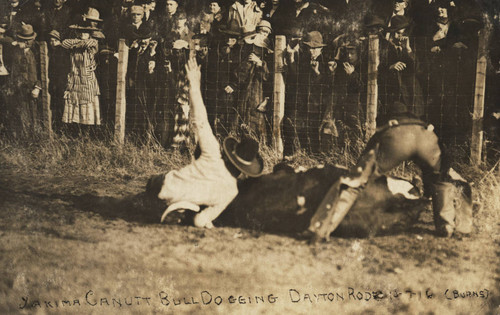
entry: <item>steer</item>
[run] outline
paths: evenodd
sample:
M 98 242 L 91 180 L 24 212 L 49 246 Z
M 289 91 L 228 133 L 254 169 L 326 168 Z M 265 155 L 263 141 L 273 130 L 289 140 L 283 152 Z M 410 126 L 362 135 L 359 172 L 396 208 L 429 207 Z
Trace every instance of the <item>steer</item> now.
M 328 165 L 313 168 L 303 172 L 296 172 L 290 167 L 278 164 L 272 173 L 256 178 L 250 178 L 239 182 L 239 194 L 222 214 L 216 222 L 220 225 L 228 225 L 275 233 L 301 233 L 306 231 L 315 213 L 331 186 L 340 178 L 348 175 L 348 169 L 341 167 Z M 419 190 L 407 181 L 387 176 L 382 176 L 373 182 L 369 182 L 344 220 L 335 233 L 345 236 L 369 236 L 393 229 L 398 226 L 406 226 L 417 218 L 420 211 L 426 208 L 427 200 L 421 200 Z

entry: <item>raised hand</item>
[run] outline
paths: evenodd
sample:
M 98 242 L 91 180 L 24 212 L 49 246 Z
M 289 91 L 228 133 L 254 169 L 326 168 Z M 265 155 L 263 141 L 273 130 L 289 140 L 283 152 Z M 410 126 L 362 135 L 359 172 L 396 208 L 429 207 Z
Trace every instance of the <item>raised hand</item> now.
M 191 85 L 196 84 L 200 85 L 201 79 L 201 73 L 200 68 L 202 67 L 198 65 L 196 59 L 193 57 L 191 57 L 186 64 L 185 68 L 186 70 L 186 76 L 188 80 Z

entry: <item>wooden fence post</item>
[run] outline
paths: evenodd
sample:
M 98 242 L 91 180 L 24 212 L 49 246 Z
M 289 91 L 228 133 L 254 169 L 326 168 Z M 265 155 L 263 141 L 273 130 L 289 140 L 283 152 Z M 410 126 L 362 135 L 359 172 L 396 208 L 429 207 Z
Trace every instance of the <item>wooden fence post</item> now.
M 284 59 L 284 51 L 286 47 L 286 37 L 282 35 L 277 35 L 275 38 L 274 67 L 274 75 L 273 98 L 273 131 L 272 135 L 273 141 L 273 147 L 282 158 L 284 149 L 283 145 L 282 132 L 281 130 L 284 115 L 285 97 L 285 84 L 283 75 Z
M 471 153 L 471 162 L 473 165 L 477 165 L 481 163 L 483 139 L 483 121 L 484 113 L 485 93 L 486 81 L 487 59 L 486 53 L 487 53 L 486 45 L 487 43 L 486 32 L 482 29 L 479 33 L 479 39 L 476 71 L 474 105 L 472 121 Z
M 377 80 L 378 76 L 379 54 L 380 54 L 379 47 L 379 39 L 377 35 L 370 35 L 368 41 L 369 39 L 368 61 L 367 88 L 366 133 L 366 141 L 374 134 L 376 130 L 377 105 L 378 99 L 378 82 Z
M 43 125 L 50 138 L 52 136 L 52 123 L 51 100 L 51 96 L 49 92 L 49 77 L 48 73 L 49 61 L 48 47 L 47 42 L 43 41 L 39 42 L 40 52 L 40 69 L 42 93 L 42 119 Z
M 126 79 L 128 60 L 128 55 L 129 49 L 124 39 L 119 39 L 118 56 L 117 83 L 116 92 L 115 123 L 115 127 L 114 138 L 117 143 L 123 144 L 125 139 L 125 125 L 126 103 Z

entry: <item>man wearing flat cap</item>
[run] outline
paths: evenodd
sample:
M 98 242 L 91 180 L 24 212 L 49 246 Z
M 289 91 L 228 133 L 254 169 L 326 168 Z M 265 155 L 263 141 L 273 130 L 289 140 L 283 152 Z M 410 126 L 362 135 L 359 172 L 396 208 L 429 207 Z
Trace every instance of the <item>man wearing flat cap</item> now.
M 148 182 L 146 192 L 152 199 L 159 199 L 166 204 L 167 208 L 162 216 L 162 222 L 170 212 L 177 210 L 190 210 L 199 212 L 194 218 L 194 225 L 198 227 L 213 228 L 212 221 L 218 217 L 222 212 L 238 194 L 237 177 L 242 173 L 251 177 L 259 177 L 263 170 L 263 161 L 258 152 L 258 143 L 254 140 L 246 137 L 240 142 L 230 136 L 223 141 L 223 154 L 208 122 L 207 113 L 203 101 L 200 87 L 201 71 L 195 59 L 191 57 L 186 66 L 186 75 L 189 82 L 189 91 L 191 111 L 201 154 L 196 160 L 182 169 L 170 171 L 169 173 L 152 177 Z
M 153 31 L 143 22 L 144 14 L 144 10 L 143 6 L 133 5 L 130 9 L 130 20 L 128 24 L 126 24 L 125 29 L 126 38 L 131 46 L 135 39 L 136 41 L 138 38 L 138 34 L 142 34 L 146 32 L 145 29 L 149 32 Z

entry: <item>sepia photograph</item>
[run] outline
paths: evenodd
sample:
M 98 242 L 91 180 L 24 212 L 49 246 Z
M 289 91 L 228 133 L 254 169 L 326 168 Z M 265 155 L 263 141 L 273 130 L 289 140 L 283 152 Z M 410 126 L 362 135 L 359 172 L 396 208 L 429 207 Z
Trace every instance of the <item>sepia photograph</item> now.
M 0 314 L 500 314 L 500 0 L 0 0 Z

